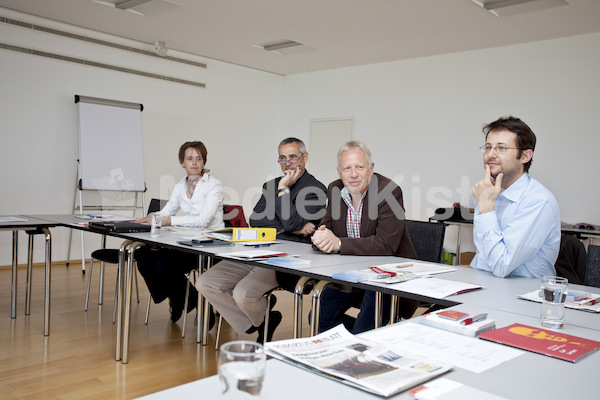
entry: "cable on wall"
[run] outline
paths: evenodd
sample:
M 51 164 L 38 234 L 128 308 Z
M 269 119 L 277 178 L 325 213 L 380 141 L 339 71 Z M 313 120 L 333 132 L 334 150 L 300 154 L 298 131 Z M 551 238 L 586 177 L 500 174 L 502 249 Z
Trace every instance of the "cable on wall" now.
M 207 68 L 206 64 L 176 57 L 159 55 L 154 51 L 149 51 L 106 41 L 92 38 L 82 35 L 75 34 L 26 22 L 21 21 L 0 16 L 0 22 L 21 27 L 24 28 L 56 35 L 59 36 L 84 41 L 90 43 L 97 44 L 122 50 L 150 56 L 190 65 L 202 68 Z
M 177 83 L 203 88 L 207 87 L 205 83 L 186 80 L 158 74 L 116 66 L 104 63 L 73 57 L 56 54 L 18 46 L 11 45 L 4 43 L 0 43 L 0 49 L 12 51 L 63 61 L 96 67 L 131 74 Z

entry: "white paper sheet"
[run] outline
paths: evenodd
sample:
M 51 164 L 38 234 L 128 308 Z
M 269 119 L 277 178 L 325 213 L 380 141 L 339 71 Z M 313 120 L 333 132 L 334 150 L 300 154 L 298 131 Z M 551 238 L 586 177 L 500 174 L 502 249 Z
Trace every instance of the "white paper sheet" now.
M 392 348 L 396 348 L 400 351 L 415 353 L 425 357 L 453 364 L 458 367 L 477 373 L 483 372 L 506 361 L 510 360 L 524 353 L 523 351 L 446 331 L 412 322 L 397 324 L 384 329 L 376 329 L 363 334 L 366 339 L 377 342 L 384 342 Z
M 470 290 L 482 288 L 482 286 L 463 282 L 453 281 L 436 278 L 421 278 L 395 284 L 394 287 L 396 287 L 403 291 L 422 295 L 439 299 L 455 294 Z

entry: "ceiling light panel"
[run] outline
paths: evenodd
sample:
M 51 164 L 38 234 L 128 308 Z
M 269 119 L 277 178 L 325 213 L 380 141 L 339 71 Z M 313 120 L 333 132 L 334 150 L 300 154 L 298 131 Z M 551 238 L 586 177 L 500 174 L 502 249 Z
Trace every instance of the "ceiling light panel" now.
M 568 1 L 562 0 L 470 0 L 474 3 L 483 8 L 497 17 L 502 17 L 536 11 L 562 6 L 569 5 Z

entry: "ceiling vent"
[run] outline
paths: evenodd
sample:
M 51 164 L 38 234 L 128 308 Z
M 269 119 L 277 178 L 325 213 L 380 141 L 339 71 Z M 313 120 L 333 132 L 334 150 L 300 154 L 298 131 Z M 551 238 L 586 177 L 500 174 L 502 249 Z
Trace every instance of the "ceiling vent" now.
M 266 50 L 274 53 L 283 55 L 307 51 L 315 49 L 303 44 L 292 40 L 286 39 L 281 39 L 279 40 L 271 41 L 260 44 L 255 44 L 251 46 Z
M 570 4 L 564 0 L 470 0 L 474 3 L 488 11 L 497 17 L 501 17 L 518 14 L 535 11 L 561 6 L 568 5 Z
M 115 8 L 127 11 L 144 16 L 150 16 L 171 10 L 180 7 L 180 5 L 167 0 L 119 0 L 115 2 L 98 0 L 92 0 L 93 2 Z

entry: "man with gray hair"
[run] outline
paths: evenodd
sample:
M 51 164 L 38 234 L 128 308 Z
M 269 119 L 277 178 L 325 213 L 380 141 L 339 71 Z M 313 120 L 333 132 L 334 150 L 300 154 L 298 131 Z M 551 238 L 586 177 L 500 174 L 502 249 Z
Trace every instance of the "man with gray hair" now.
M 407 231 L 402 192 L 401 188 L 391 180 L 373 171 L 374 167 L 370 150 L 362 141 L 350 141 L 343 145 L 338 154 L 338 172 L 340 179 L 331 183 L 328 188 L 328 202 L 325 215 L 319 227 L 311 239 L 315 247 L 326 253 L 337 252 L 350 255 L 386 255 L 413 258 L 417 256 Z M 351 293 L 347 293 L 331 288 L 326 288 L 322 295 L 319 329 L 323 331 L 343 322 L 350 331 L 358 333 L 374 328 L 374 292 L 354 289 Z M 418 305 L 417 301 L 401 298 L 401 317 L 410 318 Z M 361 310 L 355 322 L 343 315 L 349 308 L 358 305 Z M 384 295 L 384 324 L 389 317 L 389 297 Z
M 296 138 L 286 138 L 278 146 L 278 161 L 284 175 L 264 183 L 262 195 L 253 210 L 250 220 L 251 227 L 277 228 L 277 239 L 310 243 L 310 238 L 324 213 L 326 198 L 324 185 L 306 171 L 305 166 L 308 159 L 308 153 L 303 142 Z M 281 274 L 267 268 L 255 267 L 247 264 L 224 260 L 200 275 L 195 286 L 216 310 L 223 316 L 238 333 L 252 333 L 258 331 L 258 342 L 264 342 L 264 320 L 266 308 L 265 293 L 279 285 L 286 288 L 293 287 L 298 279 L 296 275 Z M 269 325 L 266 340 L 270 341 L 274 331 L 283 318 L 279 311 L 270 311 Z M 273 295 L 271 307 L 275 305 Z

